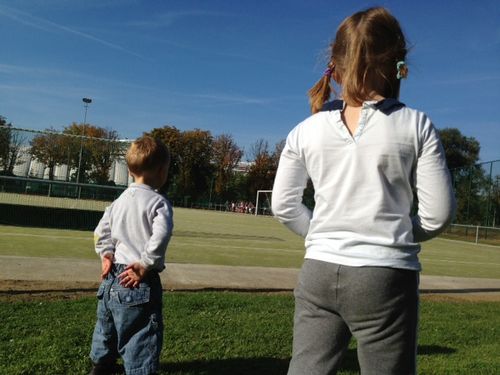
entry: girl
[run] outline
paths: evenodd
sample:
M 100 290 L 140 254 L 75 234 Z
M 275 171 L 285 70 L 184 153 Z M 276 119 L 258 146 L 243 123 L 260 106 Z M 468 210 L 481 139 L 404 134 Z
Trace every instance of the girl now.
M 398 101 L 401 80 L 409 74 L 405 60 L 407 52 L 405 38 L 397 20 L 384 8 L 373 8 L 353 14 L 342 22 L 332 43 L 330 60 L 324 76 L 309 92 L 313 115 L 294 128 L 287 137 L 274 184 L 272 208 L 276 217 L 292 231 L 305 237 L 306 254 L 295 293 L 296 304 L 294 321 L 293 354 L 288 374 L 335 374 L 352 334 L 357 341 L 358 359 L 362 374 L 414 374 L 416 370 L 419 264 L 420 242 L 432 238 L 442 231 L 451 220 L 455 205 L 450 178 L 441 144 L 437 132 L 426 115 Z M 302 195 L 309 177 L 315 188 L 315 207 L 313 213 L 302 204 Z M 331 78 L 341 87 L 341 99 L 326 104 L 331 92 Z M 418 212 L 411 217 L 414 193 L 418 200 Z

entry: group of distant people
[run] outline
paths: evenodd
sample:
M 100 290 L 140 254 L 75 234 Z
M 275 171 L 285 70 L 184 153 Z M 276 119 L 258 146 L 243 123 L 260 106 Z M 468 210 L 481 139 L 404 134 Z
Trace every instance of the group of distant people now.
M 239 213 L 254 214 L 255 212 L 255 206 L 252 202 L 242 201 L 236 201 L 238 202 L 234 202 L 226 203 L 226 211 L 234 212 Z

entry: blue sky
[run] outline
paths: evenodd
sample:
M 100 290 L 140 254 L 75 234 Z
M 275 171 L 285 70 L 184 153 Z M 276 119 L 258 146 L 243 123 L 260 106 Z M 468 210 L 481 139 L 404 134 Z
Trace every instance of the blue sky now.
M 275 1 L 167 0 L 0 0 L 0 114 L 17 127 L 40 129 L 51 127 L 61 130 L 72 122 L 83 122 L 84 112 L 82 97 L 91 97 L 93 101 L 88 110 L 86 122 L 115 130 L 124 138 L 134 138 L 153 128 L 171 124 L 182 130 L 198 128 L 211 131 L 212 135 L 231 134 L 240 147 L 248 151 L 257 139 L 264 137 L 272 147 L 309 114 L 306 92 L 325 69 L 327 48 L 340 22 L 355 11 L 376 5 L 386 6 L 400 21 L 412 48 L 409 58 L 410 76 L 403 83 L 400 101 L 427 112 L 438 128 L 457 127 L 464 135 L 474 137 L 481 142 L 481 161 L 500 159 L 500 5 L 498 0 L 464 1 L 366 1 L 280 0 Z

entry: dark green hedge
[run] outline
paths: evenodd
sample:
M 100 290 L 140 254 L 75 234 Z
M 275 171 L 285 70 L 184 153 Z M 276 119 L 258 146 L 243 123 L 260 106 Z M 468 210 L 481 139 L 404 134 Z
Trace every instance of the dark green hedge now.
M 94 230 L 104 212 L 97 211 L 73 209 L 42 207 L 0 203 L 0 224 L 8 225 L 53 228 L 64 229 L 87 230 Z

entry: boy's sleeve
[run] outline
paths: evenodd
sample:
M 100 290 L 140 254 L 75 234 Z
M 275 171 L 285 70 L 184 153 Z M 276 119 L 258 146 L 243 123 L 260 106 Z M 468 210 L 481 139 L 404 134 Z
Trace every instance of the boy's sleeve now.
M 114 254 L 115 250 L 115 246 L 114 242 L 111 237 L 110 218 L 110 214 L 111 206 L 108 206 L 105 211 L 94 232 L 94 237 L 95 251 L 100 255 L 101 259 L 108 254 Z
M 173 228 L 173 212 L 170 203 L 166 200 L 162 200 L 154 209 L 152 230 L 152 234 L 141 257 L 140 264 L 147 269 L 155 269 L 159 271 L 163 270 L 165 267 L 165 255 L 168 243 L 172 234 Z
M 445 229 L 452 219 L 456 208 L 456 204 L 452 186 L 450 174 L 446 164 L 445 153 L 436 130 L 428 118 L 423 118 L 423 135 L 421 147 L 417 162 L 415 177 L 415 184 L 418 201 L 418 210 L 417 215 L 412 218 L 414 241 L 419 242 L 428 240 L 436 236 Z

